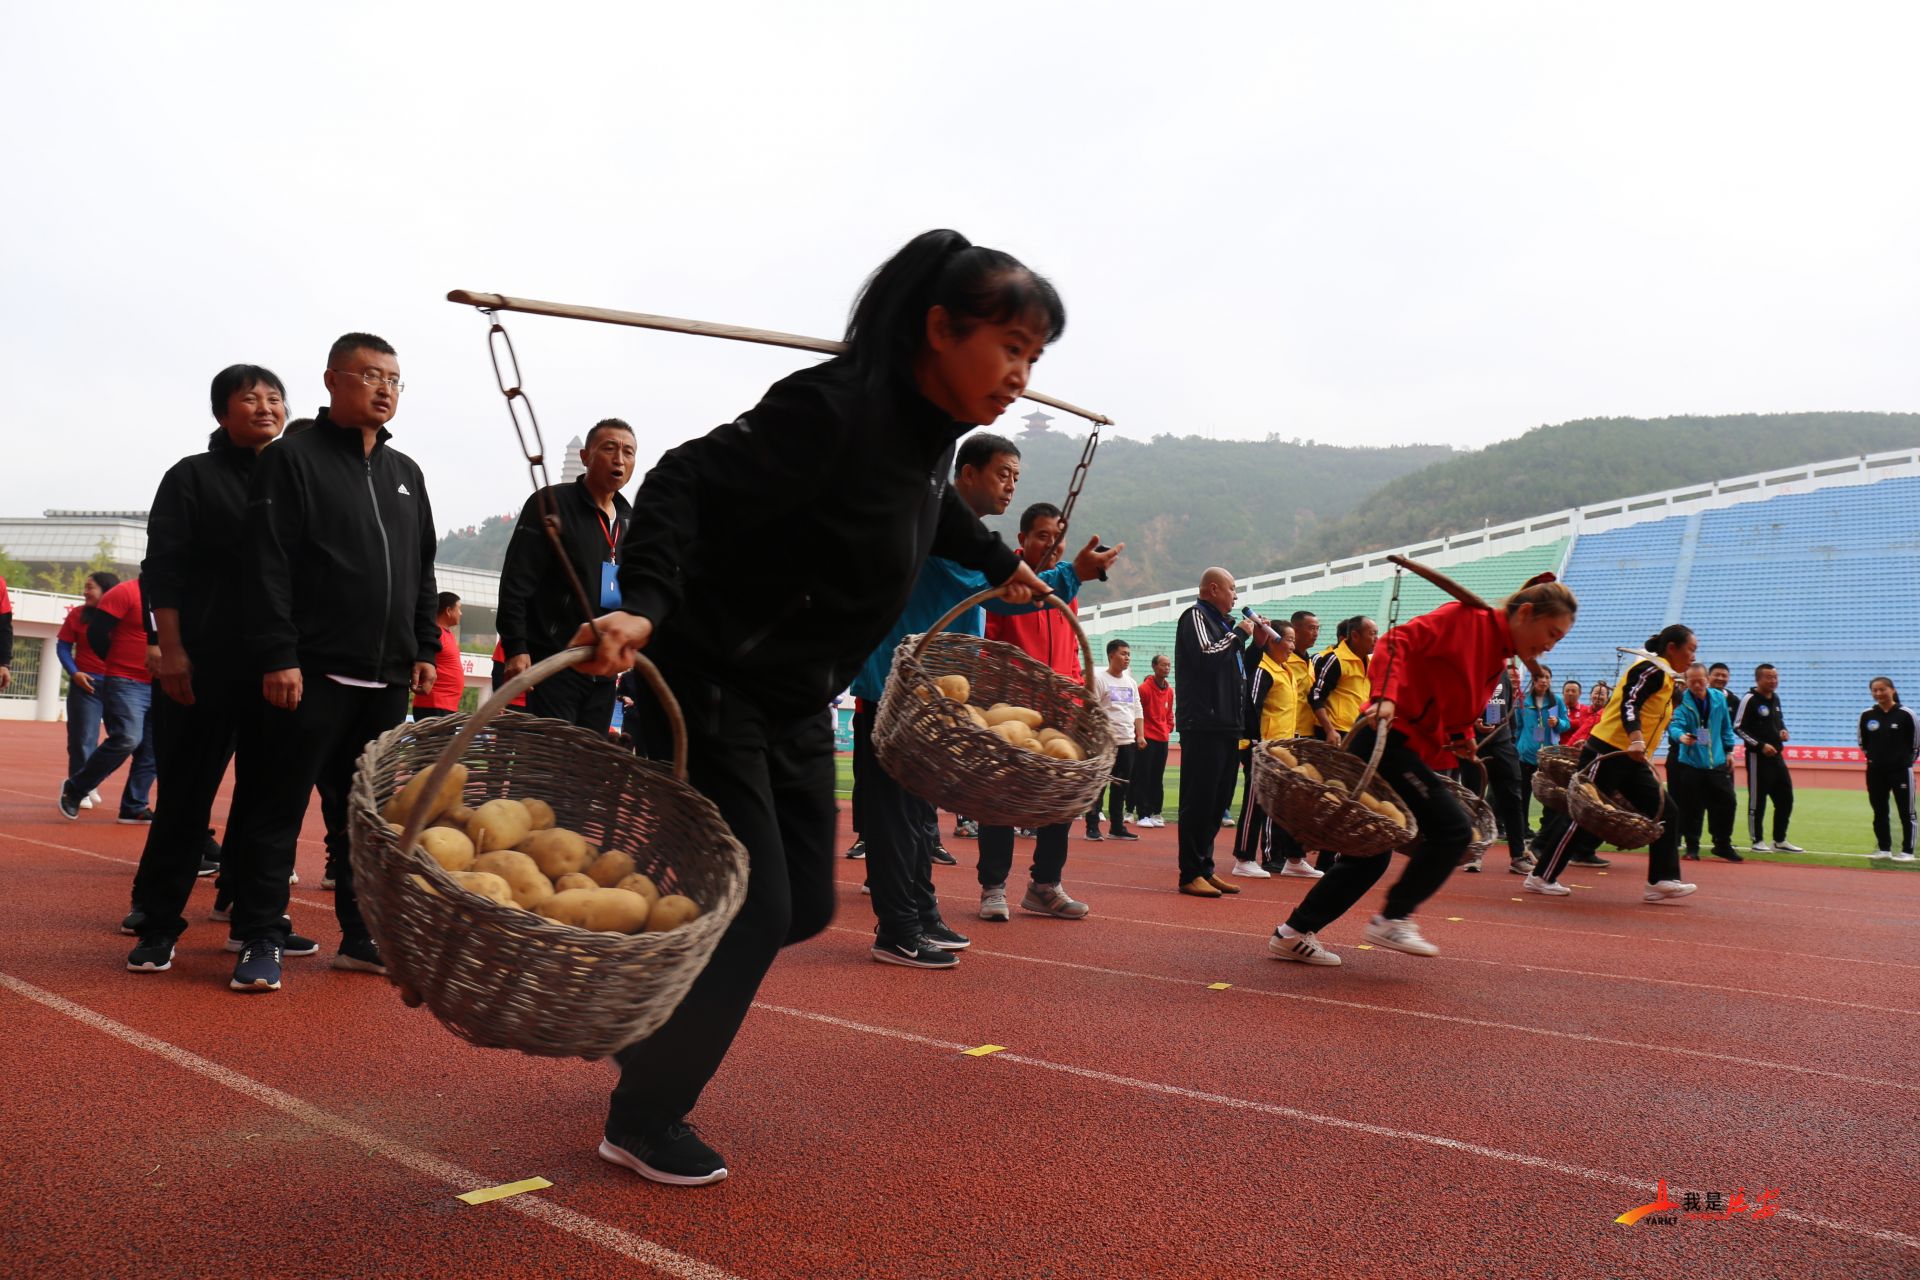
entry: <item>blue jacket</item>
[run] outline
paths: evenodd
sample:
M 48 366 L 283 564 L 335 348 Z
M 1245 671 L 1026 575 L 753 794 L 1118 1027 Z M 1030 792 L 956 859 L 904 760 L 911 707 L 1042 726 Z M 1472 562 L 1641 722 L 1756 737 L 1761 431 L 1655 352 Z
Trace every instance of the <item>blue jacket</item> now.
M 989 586 L 986 576 L 942 557 L 928 556 L 916 578 L 908 602 L 883 643 L 868 658 L 850 686 L 855 697 L 877 702 L 883 693 L 898 644 L 903 637 L 924 632 L 955 605 Z M 1076 597 L 1082 584 L 1069 563 L 1065 562 L 1038 575 L 1067 603 Z M 951 633 L 984 636 L 985 612 L 978 606 L 959 617 L 946 630 Z M 1008 604 L 995 598 L 984 607 L 1001 614 L 1026 614 L 1041 606 Z
M 1519 699 L 1516 715 L 1515 739 L 1520 759 L 1526 764 L 1537 765 L 1539 748 L 1559 744 L 1571 729 L 1568 711 L 1559 693 L 1551 693 L 1547 700 L 1536 705 L 1536 700 L 1530 691 Z M 1557 722 L 1550 725 L 1549 720 Z
M 1668 729 L 1670 747 L 1667 761 L 1701 769 L 1717 769 L 1727 765 L 1737 744 L 1727 695 L 1722 690 L 1710 689 L 1705 694 L 1707 709 L 1703 717 L 1698 700 L 1690 691 L 1682 690 L 1674 699 L 1672 719 Z M 1682 737 L 1693 734 L 1697 741 L 1691 745 L 1683 744 Z

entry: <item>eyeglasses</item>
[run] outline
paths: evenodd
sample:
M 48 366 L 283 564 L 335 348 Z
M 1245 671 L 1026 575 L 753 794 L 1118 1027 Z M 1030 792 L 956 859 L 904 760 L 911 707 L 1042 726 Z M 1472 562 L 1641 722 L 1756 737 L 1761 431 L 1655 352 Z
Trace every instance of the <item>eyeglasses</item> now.
M 378 387 L 384 384 L 396 393 L 404 391 L 405 383 L 398 375 L 385 375 L 376 370 L 366 370 L 356 374 L 346 370 L 333 369 L 329 371 L 357 377 L 368 387 Z

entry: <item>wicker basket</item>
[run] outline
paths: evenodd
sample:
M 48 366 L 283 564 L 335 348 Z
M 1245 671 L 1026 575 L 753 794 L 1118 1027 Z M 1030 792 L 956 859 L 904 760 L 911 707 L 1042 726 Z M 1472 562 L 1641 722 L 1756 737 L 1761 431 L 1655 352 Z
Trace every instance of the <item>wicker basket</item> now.
M 1418 825 L 1407 805 L 1388 784 L 1374 775 L 1386 735 L 1376 734 L 1374 754 L 1368 761 L 1318 739 L 1303 738 L 1257 743 L 1252 754 L 1254 787 L 1261 808 L 1306 848 L 1320 848 L 1359 858 L 1412 848 L 1419 838 Z M 1286 747 L 1302 764 L 1312 763 L 1324 778 L 1344 782 L 1344 790 L 1317 783 L 1272 756 L 1271 748 Z M 1360 787 L 1376 799 L 1390 802 L 1405 819 L 1404 826 L 1362 806 L 1352 796 Z
M 938 807 L 992 826 L 1041 827 L 1077 819 L 1087 812 L 1110 780 L 1116 751 L 1105 709 L 1095 691 L 1092 649 L 1071 610 L 1054 597 L 1045 598 L 1072 626 L 1084 656 L 1085 685 L 1067 679 L 1011 644 L 943 632 L 959 616 L 997 594 L 997 589 L 982 592 L 955 606 L 925 634 L 902 639 L 875 719 L 874 746 L 878 763 L 907 790 Z M 982 707 L 1006 703 L 1039 711 L 1044 723 L 1071 738 L 1087 757 L 1080 761 L 1057 759 L 1013 744 L 979 727 L 933 685 L 935 676 L 963 675 L 971 686 L 971 701 Z
M 1537 767 L 1531 781 L 1532 793 L 1546 808 L 1556 812 L 1567 812 L 1566 786 L 1578 764 L 1579 749 L 1562 746 L 1545 746 L 1539 750 Z
M 1487 801 L 1462 784 L 1444 776 L 1441 780 L 1445 789 L 1452 792 L 1467 814 L 1473 830 L 1482 837 L 1478 840 L 1471 840 L 1454 865 L 1461 866 L 1480 860 L 1497 839 L 1497 821 L 1495 815 Z
M 525 689 L 592 654 L 584 647 L 555 655 L 508 682 L 478 710 L 401 726 L 372 741 L 359 761 L 350 801 L 352 863 L 360 904 L 392 980 L 410 1004 L 424 1003 L 450 1030 L 478 1046 L 514 1049 L 539 1056 L 603 1057 L 654 1032 L 677 1007 L 741 906 L 747 881 L 747 855 L 711 803 L 686 783 L 686 736 L 678 707 L 651 662 L 638 663 L 667 710 L 676 737 L 673 768 L 644 760 L 583 728 L 504 710 Z M 663 892 L 685 894 L 702 907 L 701 917 L 670 932 L 623 935 L 566 926 L 471 893 L 415 845 L 427 806 L 397 834 L 379 811 L 411 774 L 448 768 L 457 761 L 470 771 L 461 802 L 471 807 L 501 797 L 535 797 L 551 803 L 559 823 L 603 848 L 626 851 Z
M 1593 783 L 1600 762 L 1621 752 L 1607 752 L 1597 757 L 1569 784 L 1566 792 L 1569 815 L 1578 826 L 1620 849 L 1629 850 L 1649 846 L 1663 834 L 1664 826 L 1660 820 L 1665 808 L 1665 794 L 1662 788 L 1660 812 L 1650 817 L 1632 808 L 1622 796 L 1612 793 L 1602 796 L 1589 786 L 1579 785 Z

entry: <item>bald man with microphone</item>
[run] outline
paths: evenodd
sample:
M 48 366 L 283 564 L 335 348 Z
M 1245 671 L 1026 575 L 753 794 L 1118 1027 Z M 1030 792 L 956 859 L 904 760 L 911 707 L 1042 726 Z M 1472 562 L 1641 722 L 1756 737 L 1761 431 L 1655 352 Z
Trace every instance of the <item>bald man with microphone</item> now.
M 1177 620 L 1175 649 L 1176 723 L 1182 750 L 1180 786 L 1179 892 L 1209 899 L 1240 892 L 1238 887 L 1214 875 L 1213 845 L 1220 828 L 1220 815 L 1230 807 L 1236 782 L 1249 676 L 1273 634 L 1264 622 L 1250 617 L 1235 621 L 1231 614 L 1238 600 L 1234 576 L 1223 568 L 1211 567 L 1202 575 L 1198 600 Z

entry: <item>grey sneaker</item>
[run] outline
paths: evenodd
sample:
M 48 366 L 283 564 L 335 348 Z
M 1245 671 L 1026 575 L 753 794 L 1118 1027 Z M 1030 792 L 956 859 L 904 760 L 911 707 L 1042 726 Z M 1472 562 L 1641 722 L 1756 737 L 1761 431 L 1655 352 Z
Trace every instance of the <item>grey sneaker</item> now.
M 1775 841 L 1773 846 L 1774 850 L 1779 852 L 1798 853 L 1807 852 L 1804 848 L 1786 840 Z
M 995 886 L 982 886 L 978 915 L 982 920 L 1005 922 L 1011 918 L 1004 884 Z
M 1021 904 L 1022 910 L 1068 919 L 1080 919 L 1086 917 L 1090 910 L 1087 904 L 1075 900 L 1066 892 L 1061 884 L 1042 884 L 1035 882 L 1029 884 Z
M 1390 919 L 1376 915 L 1366 929 L 1364 936 L 1375 945 L 1417 956 L 1433 956 L 1439 954 L 1439 948 L 1423 938 L 1415 924 L 1409 919 Z

